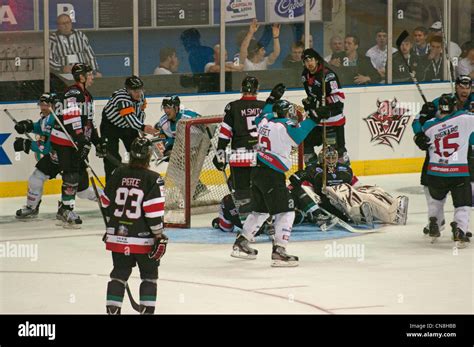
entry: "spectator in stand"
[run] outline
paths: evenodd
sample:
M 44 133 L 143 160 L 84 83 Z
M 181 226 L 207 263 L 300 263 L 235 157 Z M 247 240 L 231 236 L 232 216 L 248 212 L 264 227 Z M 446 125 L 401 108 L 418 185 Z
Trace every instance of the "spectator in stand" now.
M 433 24 L 430 28 L 431 38 L 435 36 L 436 36 L 440 37 L 443 41 L 443 30 L 441 21 L 437 21 L 433 23 Z M 451 58 L 458 57 L 461 55 L 462 51 L 458 44 L 452 41 L 450 41 L 449 46 L 449 53 Z
M 388 36 L 386 30 L 382 28 L 376 32 L 376 45 L 372 47 L 366 52 L 366 56 L 370 58 L 371 62 L 374 67 L 378 72 L 383 79 L 385 76 L 385 68 L 387 60 L 387 48 Z M 398 50 L 394 48 L 391 48 L 391 55 Z
M 409 73 L 409 70 L 406 65 L 405 60 L 407 61 L 412 71 L 415 72 L 415 76 L 418 77 L 420 74 L 419 70 L 420 66 L 420 57 L 415 54 L 412 49 L 413 47 L 413 43 L 412 39 L 409 35 L 400 45 L 400 50 L 394 53 L 392 61 L 393 71 L 392 78 L 393 76 L 393 82 L 398 83 L 403 82 L 407 82 L 411 81 L 411 77 Z M 405 59 L 404 61 L 403 56 Z
M 214 61 L 209 63 L 205 65 L 204 72 L 207 73 L 216 73 L 220 72 L 220 46 L 221 45 L 217 44 L 214 47 Z M 225 67 L 225 71 L 227 72 L 238 71 L 242 71 L 244 66 L 233 61 L 227 61 L 228 55 L 227 50 L 225 50 L 225 61 L 226 59 Z
M 179 60 L 176 54 L 176 49 L 168 47 L 164 48 L 160 49 L 160 62 L 159 66 L 154 69 L 154 75 L 166 75 L 178 72 Z
M 330 46 L 332 53 L 324 58 L 325 61 L 331 64 L 331 59 L 336 59 L 342 55 L 344 51 L 344 40 L 338 35 L 336 35 L 331 37 L 330 42 Z
M 474 79 L 474 45 L 470 42 L 469 42 L 465 50 L 460 58 L 456 67 L 457 76 L 463 75 L 467 75 L 471 77 L 471 79 Z
M 357 36 L 350 34 L 345 37 L 344 44 L 345 51 L 343 55 L 333 60 L 332 66 L 339 77 L 342 86 L 358 84 L 356 85 L 380 83 L 381 77 L 377 70 L 374 68 L 369 58 L 363 55 L 358 53 L 358 50 L 360 42 Z
M 284 68 L 298 70 L 296 71 L 301 72 L 303 68 L 302 56 L 304 49 L 304 44 L 300 41 L 298 41 L 293 43 L 291 47 L 291 51 L 285 59 L 282 64 Z
M 309 46 L 304 48 L 313 48 L 313 37 L 310 33 L 309 38 Z M 301 41 L 304 45 L 305 41 L 305 36 L 306 35 L 302 34 L 300 42 Z
M 273 44 L 273 52 L 267 56 L 265 49 L 262 44 L 256 41 L 253 37 L 259 27 L 255 18 L 250 25 L 246 36 L 242 42 L 240 49 L 240 61 L 244 66 L 243 70 L 246 71 L 265 70 L 276 61 L 280 53 L 280 44 L 279 40 L 280 28 L 279 24 L 272 24 Z
M 80 31 L 73 29 L 71 17 L 67 14 L 62 14 L 57 17 L 57 31 L 52 33 L 49 38 L 50 44 L 50 65 L 53 72 L 61 74 L 70 74 L 72 70 L 73 65 L 77 63 L 82 63 L 90 66 L 95 77 L 102 77 L 98 65 L 94 52 L 86 35 Z
M 422 81 L 439 81 L 443 80 L 444 65 L 443 62 L 443 44 L 441 36 L 432 36 L 429 42 L 430 46 L 430 51 L 427 57 L 427 61 L 423 73 Z
M 429 52 L 428 35 L 428 31 L 425 27 L 421 26 L 419 26 L 414 29 L 412 34 L 415 42 L 412 49 L 414 54 L 420 57 L 425 57 L 427 56 Z
M 213 61 L 214 50 L 210 47 L 202 45 L 200 41 L 201 36 L 198 30 L 194 28 L 191 28 L 186 30 L 181 34 L 180 38 L 185 49 L 189 56 L 189 62 L 191 69 L 192 73 L 203 73 L 206 64 Z

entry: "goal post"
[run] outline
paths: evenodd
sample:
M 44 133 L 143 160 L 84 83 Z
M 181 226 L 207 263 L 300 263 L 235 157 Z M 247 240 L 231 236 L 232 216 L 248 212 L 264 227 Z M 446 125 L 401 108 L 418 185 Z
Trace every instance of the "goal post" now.
M 198 118 L 182 119 L 177 124 L 175 141 L 164 179 L 165 183 L 165 223 L 167 227 L 186 228 L 191 228 L 191 214 L 218 213 L 218 207 L 223 197 L 229 193 L 229 189 L 224 179 L 224 175 L 214 167 L 212 160 L 215 154 L 214 149 L 217 145 L 218 135 L 223 116 L 203 116 Z M 301 144 L 300 147 L 292 153 L 292 168 L 288 175 L 303 167 L 303 148 Z M 213 136 L 211 141 L 205 128 L 208 128 Z M 227 176 L 231 175 L 230 170 L 227 166 Z

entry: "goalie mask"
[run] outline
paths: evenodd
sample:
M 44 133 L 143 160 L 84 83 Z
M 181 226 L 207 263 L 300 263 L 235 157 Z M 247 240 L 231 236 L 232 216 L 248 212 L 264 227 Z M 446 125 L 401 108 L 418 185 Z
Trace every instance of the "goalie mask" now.
M 321 166 L 324 162 L 324 160 L 326 160 L 327 166 L 329 172 L 334 172 L 338 162 L 338 153 L 335 147 L 331 146 L 328 146 L 325 151 L 321 150 L 319 159 L 321 163 Z

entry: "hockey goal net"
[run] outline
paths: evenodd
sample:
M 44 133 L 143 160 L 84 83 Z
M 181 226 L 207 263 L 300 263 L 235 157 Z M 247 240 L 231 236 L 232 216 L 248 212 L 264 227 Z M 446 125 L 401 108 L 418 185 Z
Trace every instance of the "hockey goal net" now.
M 222 198 L 229 193 L 229 189 L 224 179 L 223 173 L 215 168 L 212 162 L 215 152 L 222 116 L 204 116 L 199 118 L 180 120 L 177 124 L 175 141 L 166 172 L 165 177 L 165 222 L 168 227 L 187 228 L 191 227 L 191 214 L 216 213 L 217 218 L 218 207 Z M 292 155 L 293 166 L 287 176 L 303 166 L 303 151 L 301 145 Z M 209 129 L 212 138 L 210 140 L 206 127 Z M 227 166 L 227 177 L 231 174 Z

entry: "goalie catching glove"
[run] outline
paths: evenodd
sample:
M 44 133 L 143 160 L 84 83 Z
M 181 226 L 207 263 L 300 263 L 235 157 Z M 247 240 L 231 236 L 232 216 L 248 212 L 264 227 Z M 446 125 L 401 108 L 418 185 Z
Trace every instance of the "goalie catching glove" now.
M 167 245 L 168 241 L 168 237 L 163 233 L 159 233 L 161 234 L 155 235 L 155 242 L 152 250 L 148 255 L 150 259 L 154 259 L 158 262 L 163 257 L 166 252 Z

